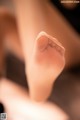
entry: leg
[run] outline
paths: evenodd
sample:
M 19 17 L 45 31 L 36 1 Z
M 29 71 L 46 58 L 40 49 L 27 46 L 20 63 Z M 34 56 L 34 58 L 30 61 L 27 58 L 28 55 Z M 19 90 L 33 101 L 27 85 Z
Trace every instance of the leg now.
M 17 17 L 20 34 L 22 40 L 23 50 L 25 54 L 28 57 L 24 58 L 27 60 L 32 52 L 33 45 L 36 37 L 39 32 L 44 31 L 58 39 L 63 45 L 65 47 L 66 51 L 65 55 L 66 59 L 66 68 L 68 68 L 78 63 L 80 63 L 80 52 L 79 54 L 80 48 L 80 36 L 74 31 L 70 25 L 64 18 L 56 8 L 50 4 L 48 0 L 20 0 L 22 1 L 17 0 L 13 0 L 15 4 L 17 13 Z M 26 40 L 28 44 L 26 48 Z
M 48 35 L 42 34 L 39 35 L 37 39 L 36 40 L 37 35 L 41 30 L 48 31 L 48 22 L 49 22 L 46 15 L 47 11 L 47 10 L 43 9 L 45 8 L 45 4 L 39 1 L 33 2 L 35 1 L 30 0 L 20 1 L 16 0 L 18 1 L 15 1 L 16 10 L 17 14 L 16 15 L 18 23 L 19 30 L 19 34 L 21 38 L 22 48 L 23 46 L 23 51 L 25 56 L 26 74 L 27 74 L 30 91 L 30 96 L 31 94 L 32 99 L 37 100 L 42 100 L 46 99 L 49 95 L 50 94 L 54 79 L 59 75 L 62 70 L 64 66 L 64 55 L 62 56 L 60 56 L 59 51 L 58 53 L 55 46 L 55 49 L 51 47 L 53 45 L 49 45 L 48 40 L 49 39 L 51 40 L 49 40 L 52 44 L 52 38 L 54 43 L 56 47 L 57 46 L 54 41 L 55 41 L 54 39 L 49 36 L 49 38 L 48 39 Z M 38 47 L 44 48 L 47 47 L 47 49 L 42 52 L 41 53 Z M 61 49 L 63 47 L 60 47 L 61 51 L 63 50 L 63 51 L 65 50 Z M 40 16 L 37 15 L 39 14 Z
M 10 52 L 11 52 L 16 55 L 19 59 L 23 60 L 23 55 L 21 46 L 19 37 L 18 33 L 16 20 L 14 15 L 6 8 L 2 7 L 0 7 L 0 42 L 1 42 L 0 46 L 1 44 L 0 48 L 2 48 L 2 44 L 2 43 L 6 45 L 3 45 L 4 46 L 5 46 L 4 50 L 5 49 Z M 1 50 L 0 52 L 2 53 Z
M 1 100 L 0 102 L 3 103 L 6 111 L 5 111 L 7 114 L 8 120 L 28 120 L 26 119 L 31 120 L 39 120 L 37 119 L 44 120 L 68 120 L 68 117 L 64 111 L 63 111 L 57 106 L 53 103 L 54 104 L 50 103 L 46 103 L 48 102 L 38 104 L 34 102 L 32 102 L 28 95 L 26 90 L 12 82 L 8 81 L 10 80 L 2 79 L 0 82 L 0 100 Z

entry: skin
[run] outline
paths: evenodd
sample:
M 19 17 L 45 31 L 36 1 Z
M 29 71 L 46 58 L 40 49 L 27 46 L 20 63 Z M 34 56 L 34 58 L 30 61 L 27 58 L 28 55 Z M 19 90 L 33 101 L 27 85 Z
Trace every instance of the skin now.
M 27 24 L 26 20 L 24 23 L 23 21 L 27 19 L 27 16 L 25 17 L 25 14 L 22 13 L 22 11 L 20 12 L 23 8 L 23 6 L 26 5 L 23 1 L 24 5 L 19 4 L 19 1 L 16 5 L 17 10 L 17 14 L 18 26 L 20 29 L 19 28 L 19 33 L 21 40 L 22 47 L 24 55 L 24 59 L 26 64 L 26 70 L 29 70 L 27 71 L 28 73 L 28 79 L 29 77 L 28 81 L 32 81 L 31 79 L 33 78 L 30 78 L 29 79 L 30 73 L 29 72 L 31 68 L 30 67 L 31 64 L 37 66 L 38 69 L 40 68 L 37 63 L 35 63 L 37 54 L 39 54 L 38 51 L 38 49 L 36 49 L 38 45 L 36 38 L 37 34 L 41 31 L 42 31 L 42 28 L 36 27 L 35 26 L 37 25 L 33 24 Z M 65 48 L 67 48 L 67 54 L 69 50 L 69 58 L 70 56 L 69 60 L 71 61 L 72 59 L 70 58 L 74 58 L 73 54 L 72 55 L 71 57 L 71 53 L 75 53 L 74 52 L 74 49 L 72 51 L 70 44 L 74 47 L 72 48 L 79 48 L 78 49 L 78 50 L 80 49 L 78 43 L 80 42 L 76 42 L 74 38 L 79 39 L 78 35 L 72 30 L 70 26 L 67 27 L 68 24 L 66 25 L 60 21 L 58 22 L 61 22 L 57 24 L 60 24 L 62 28 L 65 28 L 63 32 L 67 32 L 67 36 L 69 36 L 65 39 L 68 40 L 69 40 L 68 44 L 65 43 L 67 42 L 63 42 L 64 40 L 60 38 L 64 44 Z M 37 88 L 35 88 L 33 83 L 32 82 L 28 84 L 30 85 L 28 86 L 32 86 L 30 87 L 32 88 L 34 92 L 32 94 L 30 90 L 30 98 L 36 100 L 38 99 L 38 97 L 36 91 L 37 90 L 39 89 Z M 59 33 L 57 33 L 58 31 L 57 32 L 54 28 L 54 31 L 53 28 L 50 32 L 50 24 L 49 24 L 49 28 L 47 28 L 44 24 L 42 26 L 46 32 L 50 34 L 50 35 L 59 37 Z M 44 54 L 44 57 L 42 61 L 46 61 L 45 58 L 50 54 L 52 53 L 56 54 L 58 52 L 52 52 L 52 50 L 49 44 L 48 43 L 48 47 L 47 47 L 49 51 L 49 54 L 48 54 L 48 50 L 47 53 L 47 54 Z M 54 22 L 55 23 L 56 19 L 57 19 L 58 21 L 58 16 L 56 15 L 59 15 L 56 9 L 54 7 L 54 13 L 55 17 Z M 49 5 L 45 4 L 46 6 L 42 8 L 45 8 L 50 11 L 49 12 L 53 13 L 53 11 L 51 7 Z M 62 67 L 61 65 L 61 69 L 58 71 L 57 76 L 58 76 L 64 66 L 64 63 Z M 39 98 L 40 101 L 45 99 L 42 94 L 42 96 Z M 37 28 L 34 31 L 32 30 L 30 25 L 32 25 L 33 28 Z M 31 60 L 29 63 L 30 57 L 34 58 L 33 59 L 33 63 Z M 37 12 L 36 14 L 37 8 L 35 12 L 34 10 L 34 12 L 37 17 Z M 29 36 L 29 33 L 33 33 L 32 36 Z M 49 81 L 53 83 L 54 80 L 52 79 Z M 31 22 L 36 20 L 33 20 L 29 22 L 34 23 L 36 22 Z M 45 86 L 47 85 L 43 84 L 44 87 L 42 88 L 46 88 Z M 40 92 L 42 93 L 40 89 L 41 89 L 42 85 L 39 90 L 40 90 L 39 94 L 40 94 Z M 66 53 L 66 58 L 67 60 L 68 56 Z M 42 69 L 43 68 L 42 64 L 43 65 L 45 66 L 45 65 L 41 63 Z M 45 77 L 44 82 L 46 79 L 46 75 L 43 76 Z M 78 59 L 78 57 L 80 56 L 76 56 L 77 61 Z M 36 80 L 37 82 L 37 79 L 33 79 L 34 82 Z M 33 2 L 32 1 L 32 6 L 34 6 Z M 21 18 L 22 14 L 23 14 L 23 15 L 24 17 Z M 61 16 L 59 16 L 61 20 L 62 20 Z M 51 25 L 54 26 L 55 24 L 52 24 Z M 72 40 L 73 38 L 74 42 L 71 41 Z M 31 31 L 28 31 L 27 30 L 27 28 L 29 30 Z M 27 32 L 27 36 L 26 34 L 25 30 L 26 32 L 27 31 Z M 52 65 L 55 65 L 53 62 Z M 29 66 L 28 68 L 27 66 L 28 64 Z M 44 17 L 44 14 L 40 14 L 43 15 Z M 31 74 L 33 74 L 33 72 L 31 71 L 32 73 Z M 43 11 L 45 10 L 43 9 L 42 9 Z M 31 20 L 30 17 L 29 20 Z M 39 23 L 39 21 L 37 21 L 38 23 Z M 46 25 L 48 25 L 47 22 Z M 32 43 L 32 45 L 29 44 Z M 37 70 L 35 67 L 36 71 L 37 71 Z M 24 102 L 23 100 L 22 104 Z M 41 3 L 37 4 L 38 5 Z M 67 23 L 65 20 L 64 21 Z M 32 39 L 29 38 L 31 37 Z M 27 43 L 26 41 L 27 38 Z M 36 52 L 32 52 L 33 51 L 34 51 Z M 49 63 L 51 62 L 50 60 Z M 52 66 L 51 69 L 53 68 Z M 51 87 L 50 85 L 50 87 L 49 90 Z M 25 9 L 24 12 L 25 13 Z M 40 20 L 40 24 L 41 22 Z M 53 30 L 53 32 L 51 31 Z M 71 32 L 69 31 L 71 30 Z M 69 39 L 67 39 L 68 37 Z M 72 38 L 71 40 L 70 39 L 71 38 Z M 34 49 L 33 47 L 34 45 Z M 78 52 L 77 50 L 76 52 Z M 32 53 L 32 55 L 30 54 Z M 57 57 L 56 59 L 58 59 Z M 45 70 L 44 68 L 43 70 Z M 36 77 L 32 77 L 34 78 Z M 31 9 L 31 6 L 30 7 Z M 48 19 L 48 16 L 47 17 Z M 70 27 L 70 30 L 69 29 Z M 54 32 L 54 35 L 53 34 Z M 40 40 L 41 42 L 41 39 Z M 59 54 L 58 55 L 59 57 Z M 62 58 L 61 59 L 62 61 Z M 68 64 L 68 61 L 67 62 Z M 19 94 L 19 91 L 18 92 Z M 12 92 L 11 93 L 12 95 Z M 46 95 L 47 97 L 47 94 Z M 4 103 L 5 105 L 5 102 Z
M 33 100 L 39 101 L 43 100 L 42 101 L 47 99 L 51 92 L 51 91 L 53 84 L 53 83 L 56 78 L 61 72 L 63 69 L 65 63 L 64 56 L 64 51 L 65 51 L 61 44 L 58 41 L 55 45 L 55 39 L 48 35 L 44 32 L 41 32 L 37 37 L 34 44 L 33 52 L 31 53 L 31 57 L 28 63 L 27 64 L 27 76 L 29 85 L 30 95 Z M 3 9 L 1 10 L 2 14 L 1 12 L 2 34 L 4 32 L 3 36 L 2 37 L 4 41 L 5 39 L 5 44 L 7 44 L 6 48 L 7 47 L 11 52 L 11 48 L 16 48 L 13 50 L 18 51 L 16 54 L 21 59 L 23 54 L 20 55 L 21 49 L 20 43 L 16 26 L 16 23 L 14 18 L 10 13 L 6 12 L 7 11 Z M 33 68 L 35 72 L 32 71 L 32 67 Z M 57 49 L 61 49 L 62 52 L 60 52 L 60 50 Z M 48 38 L 49 40 L 50 43 L 48 43 Z M 53 47 L 50 45 L 54 44 Z M 58 45 L 56 44 L 60 44 L 60 46 Z M 51 58 L 53 59 L 48 59 Z M 5 19 L 6 17 L 6 21 Z M 5 23 L 5 27 L 4 25 Z M 12 52 L 14 53 L 14 51 Z M 63 51 L 63 55 L 62 53 Z M 44 51 L 41 51 L 42 50 Z M 39 77 L 40 76 L 42 77 Z
M 14 5 L 16 12 L 16 17 L 18 25 L 19 33 L 21 40 L 20 38 L 23 48 L 23 54 L 24 52 L 26 59 L 25 57 L 25 62 L 26 64 L 29 60 L 33 49 L 34 43 L 35 40 L 39 32 L 44 31 L 50 35 L 58 39 L 61 44 L 62 42 L 62 44 L 66 50 L 65 56 L 66 58 L 66 67 L 64 68 L 68 68 L 76 64 L 76 63 L 80 63 L 80 53 L 79 55 L 80 47 L 80 35 L 76 33 L 76 32 L 70 25 L 56 8 L 50 4 L 48 0 L 23 0 L 13 0 Z M 31 36 L 29 35 L 32 34 Z
M 35 66 L 37 62 L 37 65 L 38 69 L 41 67 L 40 71 L 42 75 L 42 80 L 44 81 L 40 81 L 41 79 L 35 84 L 36 86 L 30 90 L 31 94 L 27 93 L 27 91 L 15 84 L 5 79 L 1 79 L 0 82 L 0 101 L 5 107 L 5 112 L 6 112 L 8 116 L 8 120 L 26 119 L 30 119 L 30 120 L 34 119 L 38 119 L 38 118 L 47 120 L 51 118 L 52 119 L 62 120 L 63 119 L 67 120 L 68 118 L 66 114 L 59 108 L 54 104 L 53 105 L 49 103 L 38 103 L 31 101 L 33 100 L 38 101 L 42 101 L 47 98 L 50 94 L 52 86 L 52 84 L 55 79 L 60 73 L 62 70 L 64 66 L 64 54 L 62 55 L 61 56 L 62 52 L 58 51 L 61 49 L 63 52 L 64 50 L 64 49 L 60 43 L 50 36 L 43 32 L 41 33 L 40 33 L 36 39 L 33 52 L 33 56 L 35 56 Z M 3 8 L 1 11 L 2 17 L 1 15 L 2 30 L 6 32 L 1 32 L 4 33 L 2 37 L 3 39 L 1 40 L 5 41 L 5 45 L 7 49 L 11 50 L 8 44 L 10 40 L 10 45 L 14 45 L 11 47 L 15 47 L 16 44 L 20 47 L 20 44 L 18 45 L 19 39 L 18 34 L 16 29 L 14 28 L 17 28 L 12 26 L 16 25 L 12 22 L 13 19 L 10 13 L 6 13 Z M 47 64 L 49 65 L 50 63 L 50 67 L 48 71 L 47 72 L 47 73 L 51 79 L 46 85 L 45 83 L 46 81 L 44 80 L 47 80 L 46 74 L 43 73 L 44 70 L 48 67 Z M 57 59 L 59 59 L 58 64 L 59 65 L 54 64 L 52 59 L 52 62 L 51 60 L 47 58 L 52 56 L 53 54 L 53 59 L 55 59 L 55 63 Z M 36 82 L 38 79 L 38 75 L 36 79 L 33 73 L 30 73 Z M 54 70 L 56 74 L 53 74 L 53 76 L 51 76 L 53 72 L 53 67 L 51 67 L 52 63 L 54 67 Z M 39 91 L 39 94 L 35 94 L 35 90 L 40 90 L 43 89 L 42 91 Z M 47 94 L 46 94 L 45 90 L 49 90 Z M 33 82 L 28 83 L 31 84 L 30 86 L 34 85 L 31 83 Z M 23 109 L 20 109 L 19 105 L 20 107 L 21 105 Z M 37 84 L 39 88 L 36 88 Z M 13 37 L 14 39 L 16 41 L 13 41 Z M 37 70 L 35 67 L 35 71 L 37 71 Z M 32 92 L 31 90 L 33 89 L 34 91 Z M 43 90 L 45 92 L 42 94 Z M 60 44 L 60 46 L 56 45 L 59 44 Z M 51 72 L 50 75 L 48 72 Z M 20 56 L 18 55 L 18 57 L 22 57 Z M 14 102 L 14 98 L 16 98 L 15 100 Z M 11 16 L 12 20 L 10 18 Z M 6 25 L 6 27 L 3 26 Z M 12 52 L 15 53 L 15 51 Z M 15 29 L 16 31 L 13 30 Z M 53 82 L 52 80 L 53 77 Z M 43 86 L 40 85 L 42 84 Z M 7 14 L 7 18 L 6 16 Z M 8 18 L 8 22 L 7 20 Z M 10 23 L 11 21 L 11 25 Z M 59 46 L 60 48 L 59 50 Z M 47 116 L 46 114 L 47 112 Z M 15 44 L 12 44 L 13 43 Z M 55 43 L 55 46 L 54 45 Z M 11 112 L 12 111 L 14 112 Z M 12 115 L 13 114 L 15 115 Z
M 0 99 L 3 104 L 4 104 L 5 108 L 5 112 L 7 112 L 8 120 L 18 120 L 16 119 L 23 120 L 27 120 L 25 119 L 32 120 L 38 120 L 36 119 L 43 120 L 68 120 L 68 116 L 59 108 L 54 104 L 52 104 L 47 102 L 41 103 L 43 102 L 39 103 L 33 102 L 24 88 L 21 87 L 12 82 L 9 82 L 11 81 L 5 79 L 1 79 L 0 86 Z
M 0 43 L 1 47 L 0 45 L 1 52 L 0 50 L 1 54 L 0 52 L 1 57 L 3 54 L 4 56 L 3 51 L 5 52 L 5 50 L 10 52 L 14 54 L 15 54 L 15 56 L 19 58 L 21 60 L 23 60 L 23 54 L 20 41 L 19 38 L 18 32 L 17 25 L 15 18 L 15 16 L 9 11 L 10 10 L 4 7 L 0 7 L 0 34 L 1 40 L 0 38 Z M 3 58 L 2 56 L 1 58 Z
M 30 95 L 33 100 L 39 101 L 46 100 L 50 94 L 53 86 L 53 83 L 58 75 L 60 74 L 63 69 L 65 64 L 64 53 L 64 48 L 63 49 L 60 45 L 59 47 L 54 41 L 56 40 L 54 38 L 50 38 L 50 36 L 43 32 L 41 33 L 40 33 L 38 38 L 35 42 L 33 51 L 30 62 L 29 63 L 27 66 L 27 75 L 30 91 Z M 60 51 L 59 52 L 57 48 L 61 49 L 63 51 Z M 32 71 L 35 70 L 35 72 Z M 63 52 L 63 54 L 61 53 L 62 52 Z M 50 42 L 50 44 L 48 43 Z M 49 39 L 49 42 L 48 41 Z
M 5 112 L 7 112 L 8 118 L 8 120 L 26 119 L 38 119 L 38 118 L 47 120 L 51 118 L 52 119 L 62 120 L 63 119 L 67 120 L 68 118 L 66 114 L 59 108 L 54 104 L 53 105 L 49 103 L 37 103 L 32 101 L 33 98 L 36 101 L 41 101 L 45 99 L 49 96 L 52 86 L 52 84 L 55 78 L 59 75 L 62 70 L 64 66 L 64 53 L 62 57 L 62 52 L 59 52 L 59 49 L 55 47 L 57 47 L 57 45 L 54 46 L 54 44 L 60 44 L 59 42 L 55 42 L 55 39 L 45 33 L 40 33 L 36 39 L 34 46 L 33 55 L 34 57 L 35 55 L 35 66 L 37 62 L 37 66 L 39 70 L 40 66 L 41 66 L 41 70 L 40 71 L 42 75 L 42 81 L 39 80 L 39 84 L 38 81 L 33 88 L 34 92 L 30 91 L 32 93 L 28 94 L 27 91 L 15 84 L 5 79 L 1 79 L 0 82 L 0 101 L 5 107 Z M 15 25 L 15 23 L 14 25 L 11 19 L 11 24 L 9 24 L 10 22 L 10 17 L 12 18 L 10 14 L 5 12 L 3 9 L 1 12 L 2 13 L 1 20 L 2 18 L 1 24 L 2 22 L 2 30 L 5 31 L 2 37 L 4 41 L 5 41 L 7 45 L 6 44 L 7 49 L 11 50 L 8 44 L 10 40 L 10 46 L 13 42 L 14 43 L 13 38 L 14 36 L 15 44 L 13 44 L 13 48 L 17 44 L 17 40 L 19 43 L 18 34 L 14 30 L 15 27 L 11 27 Z M 47 79 L 46 74 L 42 73 L 48 66 L 45 65 L 49 64 L 48 65 L 50 64 L 50 67 L 48 71 L 46 72 L 48 73 L 51 78 L 51 79 L 46 85 L 45 83 Z M 54 61 L 47 58 L 53 56 L 51 55 L 55 55 L 52 57 L 54 58 L 56 63 L 56 59 L 59 59 L 58 64 L 59 65 L 57 65 L 52 62 Z M 39 94 L 35 94 L 35 90 L 41 90 L 41 88 L 44 90 L 40 91 Z M 38 80 L 38 76 L 36 80 L 35 77 L 32 72 L 31 74 L 35 81 L 37 81 Z M 53 76 L 51 76 L 53 72 L 53 67 L 51 67 L 52 63 L 54 67 L 54 70 L 56 74 L 53 74 Z M 46 94 L 45 90 L 50 90 L 48 94 Z M 64 51 L 65 50 L 61 47 L 60 49 Z M 33 85 L 31 81 L 29 84 Z M 5 29 L 4 25 L 5 23 L 6 27 Z M 37 84 L 39 88 L 36 88 Z M 8 17 L 8 22 L 6 22 L 7 20 Z M 48 72 L 51 72 L 50 75 Z M 40 85 L 43 84 L 43 87 Z M 7 18 L 5 17 L 7 14 Z M 35 70 L 36 71 L 37 71 L 36 67 Z M 15 100 L 14 102 L 14 98 L 16 98 Z M 9 40 L 9 41 L 7 40 L 8 38 Z M 42 93 L 44 91 L 44 92 L 42 95 Z M 21 107 L 18 106 L 23 106 Z M 24 108 L 22 109 L 19 108 Z M 53 81 L 52 79 L 53 77 Z M 46 87 L 47 85 L 47 89 Z M 5 18 L 7 19 L 4 19 Z M 42 57 L 43 56 L 45 57 Z M 12 111 L 14 112 L 11 112 Z M 15 115 L 12 115 L 13 114 Z
M 22 1 L 17 0 L 13 0 L 15 9 L 16 11 L 16 17 L 18 25 L 20 38 L 22 45 L 24 55 L 25 65 L 25 71 L 28 78 L 28 80 L 30 91 L 30 96 L 31 96 L 33 100 L 45 100 L 45 98 L 47 98 L 50 93 L 50 92 L 45 95 L 45 91 L 43 95 L 44 88 L 46 90 L 48 87 L 48 91 L 51 91 L 51 85 L 50 83 L 54 83 L 53 82 L 57 76 L 53 79 L 52 75 L 53 73 L 55 77 L 55 73 L 56 72 L 51 72 L 49 82 L 48 81 L 47 79 L 48 77 L 46 79 L 47 73 L 44 78 L 43 72 L 45 74 L 46 69 L 45 67 L 43 68 L 44 65 L 40 64 L 40 66 L 35 62 L 37 58 L 36 59 L 37 54 L 39 54 L 37 49 L 36 48 L 38 45 L 36 38 L 38 33 L 39 34 L 42 31 L 44 31 L 49 34 L 57 38 L 62 43 L 66 50 L 66 67 L 68 67 L 73 64 L 75 64 L 75 59 L 74 59 L 76 56 L 76 61 L 79 62 L 80 62 L 80 56 L 79 52 L 80 48 L 79 36 L 76 33 L 67 22 L 56 9 L 53 5 L 53 7 L 49 3 L 45 1 L 35 0 L 20 0 Z M 52 66 L 48 65 L 50 66 L 50 70 L 48 72 L 52 69 L 54 69 L 53 66 L 53 64 L 55 67 L 55 60 L 57 64 L 58 57 L 55 57 L 55 59 L 52 63 L 51 63 L 50 58 L 52 56 L 47 57 L 47 59 L 46 61 L 46 54 L 44 53 L 42 58 L 41 61 L 44 60 L 46 64 L 46 62 L 48 59 L 48 64 L 51 64 L 52 64 Z M 52 49 L 49 47 L 50 54 L 47 50 L 47 56 L 51 54 L 52 53 Z M 47 81 L 47 82 L 45 85 L 44 83 L 42 88 L 42 85 L 43 81 Z M 39 81 L 38 79 L 39 77 L 40 75 L 41 77 L 41 79 Z M 60 71 L 57 71 L 56 73 L 60 73 Z M 63 63 L 62 67 L 62 69 L 64 65 Z M 49 85 L 47 88 L 48 83 Z M 74 55 L 75 52 L 75 57 Z M 32 70 L 34 69 L 35 71 Z M 37 84 L 35 85 L 36 82 Z M 53 54 L 55 54 L 54 52 Z M 37 76 L 36 74 L 37 72 Z M 38 97 L 40 96 L 40 98 Z M 47 68 L 48 70 L 48 67 Z M 38 95 L 39 93 L 39 96 Z
M 27 61 L 27 66 L 25 71 L 28 79 L 29 89 L 30 96 L 33 100 L 38 101 L 42 101 L 46 100 L 49 96 L 51 92 L 53 85 L 53 83 L 57 77 L 61 72 L 63 69 L 65 64 L 64 53 L 65 51 L 61 44 L 54 38 L 47 34 L 48 33 L 42 32 L 36 37 L 34 43 L 31 56 L 29 52 L 30 57 L 30 61 L 28 58 Z M 5 45 L 9 51 L 13 50 L 14 53 L 21 58 L 22 57 L 23 57 L 22 51 L 20 51 L 24 49 L 22 45 L 22 47 L 21 49 L 19 37 L 16 25 L 16 22 L 14 18 L 11 14 L 3 10 L 2 8 L 1 13 L 1 22 L 2 28 L 1 28 L 3 32 L 3 36 L 2 37 L 5 42 Z M 25 60 L 25 56 L 27 55 L 24 55 L 24 62 Z M 15 52 L 18 51 L 20 52 Z M 35 73 L 34 71 L 35 69 Z M 32 42 L 33 44 L 33 41 Z M 31 46 L 30 47 L 31 49 Z

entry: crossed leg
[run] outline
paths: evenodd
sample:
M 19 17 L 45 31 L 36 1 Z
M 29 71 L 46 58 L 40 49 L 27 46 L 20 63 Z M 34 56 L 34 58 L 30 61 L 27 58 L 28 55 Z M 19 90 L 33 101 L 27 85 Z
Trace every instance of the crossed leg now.
M 27 67 L 28 71 L 27 72 L 29 85 L 30 93 L 30 98 L 29 96 L 26 92 L 26 90 L 24 90 L 18 86 L 12 83 L 5 79 L 2 79 L 0 82 L 0 102 L 2 102 L 4 104 L 6 112 L 7 112 L 10 118 L 8 119 L 23 119 L 23 118 L 25 119 L 29 117 L 30 119 L 35 119 L 41 117 L 41 119 L 43 119 L 45 118 L 46 120 L 55 118 L 60 120 L 64 119 L 66 120 L 67 118 L 63 111 L 56 106 L 51 104 L 46 104 L 48 103 L 38 105 L 37 103 L 30 101 L 33 99 L 37 101 L 41 101 L 46 99 L 50 94 L 53 83 L 57 76 L 59 75 L 63 68 L 65 63 L 64 56 L 64 49 L 60 43 L 55 39 L 43 32 L 41 32 L 36 39 L 33 46 L 33 50 L 31 55 L 31 59 L 29 63 L 28 61 Z M 6 27 L 5 26 L 2 32 L 2 37 L 4 41 L 6 37 L 9 38 L 14 44 L 14 41 L 12 40 L 15 40 L 15 44 L 17 44 L 17 40 L 19 43 L 18 35 L 16 32 L 16 27 L 14 27 L 14 25 L 12 21 L 13 19 L 10 14 L 8 13 L 6 13 L 7 19 L 8 22 L 7 23 L 3 16 L 1 17 L 3 26 L 5 23 Z M 12 115 L 11 111 L 14 111 L 15 116 Z M 23 109 L 20 109 L 19 105 L 21 105 Z M 5 12 L 4 12 L 1 14 L 5 16 Z M 38 114 L 38 116 L 36 116 L 36 111 Z M 15 101 L 14 102 L 14 97 L 16 97 Z M 13 39 L 14 36 L 15 36 L 16 39 Z M 26 110 L 28 112 L 26 116 Z M 30 112 L 34 112 L 34 115 Z M 18 118 L 21 116 L 19 115 L 21 115 L 22 118 Z M 12 19 L 8 19 L 11 17 Z M 47 112 L 47 116 L 45 115 Z M 23 49 L 22 47 L 21 51 Z M 15 103 L 19 102 L 18 103 L 18 104 Z M 58 116 L 55 115 L 58 114 Z M 14 34 L 9 34 L 12 33 Z M 30 108 L 30 111 L 27 110 L 29 110 Z M 4 24 L 3 22 L 4 20 Z M 5 29 L 5 33 L 4 31 Z M 24 112 L 25 110 L 25 114 Z M 54 112 L 54 116 L 53 114 Z M 15 45 L 14 46 L 15 48 Z M 25 108 L 24 107 L 25 105 Z M 26 108 L 29 108 L 27 109 Z
M 29 85 L 30 95 L 31 98 L 35 100 L 44 100 L 50 95 L 51 89 L 53 85 L 53 83 L 57 76 L 59 75 L 63 68 L 65 63 L 64 56 L 64 49 L 60 43 L 54 38 L 49 35 L 48 36 L 45 32 L 41 32 L 37 37 L 35 41 L 34 42 L 32 52 L 31 54 L 29 53 L 30 58 L 28 63 L 27 64 L 27 69 L 26 67 L 28 81 Z M 23 45 L 21 49 L 20 42 L 18 35 L 19 36 L 18 34 L 16 21 L 14 17 L 7 11 L 7 12 L 3 9 L 1 9 L 1 19 L 0 17 L 2 28 L 1 27 L 2 35 L 2 39 L 4 40 L 4 44 L 5 42 L 9 44 L 9 42 L 13 44 L 13 49 L 16 45 L 17 46 L 15 51 L 19 51 L 17 53 L 21 54 L 22 53 Z M 6 37 L 8 40 L 10 41 L 6 41 Z M 31 45 L 33 43 L 33 39 L 32 41 Z M 25 54 L 24 59 L 26 56 Z
M 19 34 L 22 45 L 24 55 L 25 65 L 25 70 L 28 80 L 30 96 L 33 100 L 40 101 L 46 100 L 50 94 L 53 83 L 57 76 L 59 75 L 63 68 L 65 63 L 64 56 L 64 49 L 60 43 L 52 37 L 43 32 L 41 32 L 42 30 L 47 31 L 48 31 L 48 28 L 46 27 L 48 24 L 48 20 L 46 23 L 47 18 L 45 15 L 46 11 L 44 11 L 44 7 L 41 1 L 34 1 L 33 0 L 29 1 L 16 1 L 14 0 L 16 13 L 16 17 L 18 25 Z M 38 12 L 37 12 L 38 10 L 40 15 L 39 17 L 37 16 Z

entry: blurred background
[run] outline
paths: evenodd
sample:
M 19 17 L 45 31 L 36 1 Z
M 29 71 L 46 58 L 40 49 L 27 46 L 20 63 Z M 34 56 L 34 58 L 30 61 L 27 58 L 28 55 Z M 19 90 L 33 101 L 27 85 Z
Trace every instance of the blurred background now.
M 54 88 L 49 99 L 48 100 L 55 103 L 56 104 L 60 107 L 70 116 L 71 120 L 80 120 L 80 63 L 78 62 L 77 64 L 72 66 L 68 68 L 63 70 L 63 71 L 60 75 L 55 82 L 54 87 Z M 24 62 L 17 57 L 13 52 L 9 51 L 5 54 L 5 61 L 2 58 L 1 66 L 1 70 L 2 72 L 3 66 L 7 66 L 5 67 L 4 68 L 6 69 L 5 76 L 14 82 L 15 82 L 20 85 L 24 87 L 28 88 L 28 84 L 26 83 L 25 68 Z M 76 1 L 78 2 L 74 4 L 72 2 L 71 4 L 69 3 L 66 4 L 66 0 L 65 1 L 57 0 L 52 0 L 48 2 L 51 2 L 52 6 L 55 6 L 56 8 L 60 13 L 66 20 L 70 25 L 73 30 L 74 30 L 76 34 L 80 35 L 80 1 Z M 14 12 L 14 7 L 11 1 L 12 0 L 0 0 L 0 7 L 5 6 L 11 10 L 13 14 Z M 3 63 L 4 64 L 5 63 L 6 64 L 2 66 Z M 65 3 L 62 3 L 63 2 Z M 4 63 L 3 62 L 4 61 Z

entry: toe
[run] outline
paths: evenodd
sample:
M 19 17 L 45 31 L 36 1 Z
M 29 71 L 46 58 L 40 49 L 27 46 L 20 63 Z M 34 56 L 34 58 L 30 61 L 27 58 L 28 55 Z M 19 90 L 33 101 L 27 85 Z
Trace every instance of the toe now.
M 43 35 L 40 36 L 37 41 L 37 48 L 39 51 L 43 51 L 47 48 L 48 44 L 48 37 L 43 34 Z

